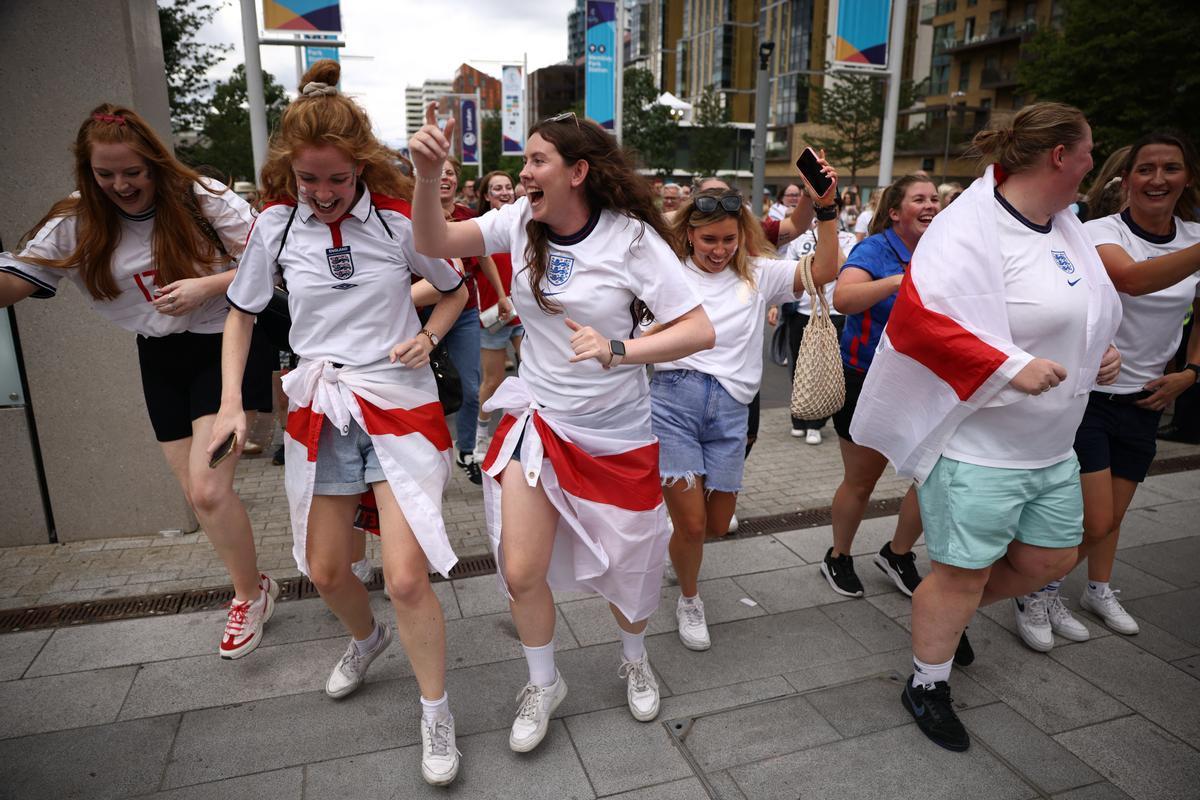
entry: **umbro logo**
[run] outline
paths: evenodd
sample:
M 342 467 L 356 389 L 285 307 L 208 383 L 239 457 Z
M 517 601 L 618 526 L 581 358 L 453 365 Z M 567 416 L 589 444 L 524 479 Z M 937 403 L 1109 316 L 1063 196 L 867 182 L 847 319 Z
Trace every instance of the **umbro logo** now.
M 358 284 L 348 283 L 341 283 L 329 287 L 336 290 L 347 290 L 351 288 L 355 288 Z

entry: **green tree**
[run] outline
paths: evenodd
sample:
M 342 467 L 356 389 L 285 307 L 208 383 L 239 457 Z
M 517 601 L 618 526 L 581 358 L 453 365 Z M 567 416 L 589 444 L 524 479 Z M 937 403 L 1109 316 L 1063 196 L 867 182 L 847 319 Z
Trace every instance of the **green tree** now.
M 201 43 L 194 38 L 199 29 L 211 21 L 224 2 L 197 2 L 193 0 L 158 0 L 158 12 L 165 66 L 172 127 L 175 132 L 199 129 L 204 120 L 210 83 L 206 76 L 232 49 L 232 45 Z
M 665 176 L 674 170 L 678 127 L 672 119 L 668 108 L 656 102 L 659 95 L 650 71 L 639 68 L 625 69 L 622 104 L 623 147 L 632 151 L 643 166 Z
M 257 182 L 254 172 L 246 82 L 246 70 L 244 65 L 238 64 L 230 78 L 217 84 L 211 102 L 208 106 L 200 130 L 200 143 L 183 156 L 189 163 L 209 167 L 230 181 L 244 180 Z M 267 109 L 268 130 L 274 130 L 288 101 L 286 92 L 270 73 L 263 71 L 264 92 Z
M 1083 0 L 1062 0 L 1062 27 L 1042 27 L 1025 49 L 1018 73 L 1023 90 L 1041 100 L 1057 100 L 1075 105 L 1085 113 L 1092 127 L 1098 159 L 1152 130 L 1171 127 L 1196 135 L 1200 128 L 1200 18 L 1194 0 L 1132 0 L 1114 5 Z
M 850 173 L 847 185 L 856 183 L 857 172 L 879 162 L 882 137 L 882 126 L 885 109 L 885 82 L 881 77 L 855 72 L 840 72 L 829 89 L 819 85 L 813 86 L 818 108 L 813 121 L 832 129 L 832 136 L 810 136 L 810 144 L 815 148 L 824 148 L 829 162 L 834 165 L 847 167 Z M 906 81 L 901 83 L 900 108 L 907 108 L 914 103 L 913 83 Z M 896 149 L 903 149 L 906 143 L 918 136 L 922 126 L 904 131 L 896 131 Z
M 729 126 L 729 114 L 727 109 L 723 107 L 719 93 L 715 90 L 715 86 L 710 84 L 703 91 L 694 109 L 691 163 L 691 168 L 696 174 L 704 176 L 715 176 L 718 170 L 727 166 L 730 152 L 735 145 L 733 131 Z

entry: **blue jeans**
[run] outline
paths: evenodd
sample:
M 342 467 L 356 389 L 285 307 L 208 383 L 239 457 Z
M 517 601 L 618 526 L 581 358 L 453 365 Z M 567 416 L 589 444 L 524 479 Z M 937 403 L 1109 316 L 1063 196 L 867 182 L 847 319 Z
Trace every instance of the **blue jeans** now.
M 480 369 L 480 328 L 478 308 L 469 308 L 464 310 L 444 338 L 451 360 L 459 374 L 462 387 L 462 404 L 456 415 L 456 437 L 458 450 L 466 452 L 474 452 L 476 423 L 479 409 Z

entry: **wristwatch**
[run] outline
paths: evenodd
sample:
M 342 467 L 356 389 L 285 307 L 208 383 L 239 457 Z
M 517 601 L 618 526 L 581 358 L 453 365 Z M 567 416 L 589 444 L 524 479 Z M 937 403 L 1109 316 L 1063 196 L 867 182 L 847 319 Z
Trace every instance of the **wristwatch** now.
M 626 354 L 626 350 L 623 341 L 619 340 L 609 340 L 610 350 L 612 355 L 610 361 L 604 368 L 609 369 L 619 366 Z
M 1192 371 L 1195 375 L 1195 379 L 1194 382 L 1200 382 L 1200 364 L 1190 363 L 1185 365 L 1184 369 Z
M 418 332 L 428 337 L 433 347 L 437 347 L 440 342 L 440 336 L 425 328 L 423 328 Z

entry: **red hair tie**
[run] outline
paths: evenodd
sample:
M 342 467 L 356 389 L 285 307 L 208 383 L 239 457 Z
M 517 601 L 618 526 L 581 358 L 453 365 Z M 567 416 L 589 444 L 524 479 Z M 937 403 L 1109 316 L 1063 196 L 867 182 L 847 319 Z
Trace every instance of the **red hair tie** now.
M 126 122 L 125 116 L 113 114 L 93 113 L 92 118 L 97 121 L 117 124 L 120 126 L 125 126 Z

